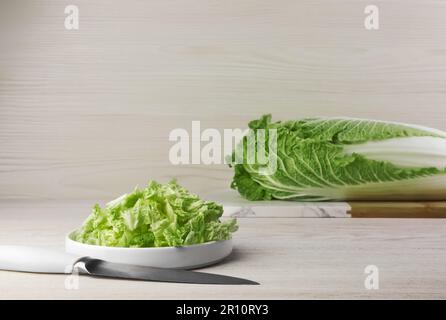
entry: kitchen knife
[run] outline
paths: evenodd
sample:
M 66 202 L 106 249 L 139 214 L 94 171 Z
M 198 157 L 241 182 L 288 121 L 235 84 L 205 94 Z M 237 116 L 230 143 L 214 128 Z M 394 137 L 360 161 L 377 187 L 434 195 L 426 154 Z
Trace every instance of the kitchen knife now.
M 235 285 L 244 284 L 254 285 L 259 283 L 245 279 L 221 275 L 178 269 L 170 269 L 114 263 L 88 257 L 81 257 L 61 252 L 41 248 L 21 246 L 0 246 L 0 270 L 20 271 L 24 272 L 45 273 L 64 273 L 68 274 L 72 273 L 75 268 L 82 274 L 99 277 L 153 281 L 204 284 L 231 284 Z

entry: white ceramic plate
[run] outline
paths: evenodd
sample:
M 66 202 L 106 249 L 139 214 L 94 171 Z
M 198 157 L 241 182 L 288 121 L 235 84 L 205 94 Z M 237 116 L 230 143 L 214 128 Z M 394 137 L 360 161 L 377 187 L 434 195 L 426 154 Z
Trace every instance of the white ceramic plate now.
M 85 244 L 72 240 L 73 231 L 66 236 L 65 243 L 66 252 L 81 256 L 87 256 L 112 262 L 164 268 L 190 269 L 209 265 L 218 262 L 228 256 L 232 250 L 232 240 L 216 241 L 195 245 L 180 247 L 139 248 L 109 247 Z

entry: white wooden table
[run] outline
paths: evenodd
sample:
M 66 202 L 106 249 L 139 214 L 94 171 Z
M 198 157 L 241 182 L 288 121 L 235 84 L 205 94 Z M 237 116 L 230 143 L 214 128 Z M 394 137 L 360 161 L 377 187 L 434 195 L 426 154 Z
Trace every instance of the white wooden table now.
M 23 273 L 0 271 L 0 298 L 51 299 L 197 299 L 307 299 L 320 298 L 324 299 L 343 298 L 446 298 L 446 219 L 360 219 L 336 218 L 239 218 L 240 229 L 235 235 L 235 249 L 231 257 L 221 264 L 206 268 L 206 271 L 247 278 L 261 282 L 260 286 L 221 286 L 146 282 L 79 277 L 79 289 L 66 289 L 66 276 Z M 64 234 L 80 225 L 89 212 L 92 202 L 24 202 L 2 201 L 0 205 L 0 244 L 33 245 L 63 250 Z M 368 265 L 377 265 L 379 272 L 379 290 L 366 290 L 364 283 L 366 276 L 363 269 Z

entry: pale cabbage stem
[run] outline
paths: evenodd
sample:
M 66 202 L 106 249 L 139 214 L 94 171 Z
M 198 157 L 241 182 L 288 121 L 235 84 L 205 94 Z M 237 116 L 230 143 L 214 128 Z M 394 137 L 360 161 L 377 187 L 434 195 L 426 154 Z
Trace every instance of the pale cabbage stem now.
M 434 167 L 440 170 L 446 169 L 446 138 L 434 137 L 399 137 L 378 141 L 371 141 L 359 144 L 344 145 L 344 152 L 349 155 L 356 153 L 365 156 L 367 159 L 381 161 L 388 161 L 397 166 L 418 168 L 427 167 Z

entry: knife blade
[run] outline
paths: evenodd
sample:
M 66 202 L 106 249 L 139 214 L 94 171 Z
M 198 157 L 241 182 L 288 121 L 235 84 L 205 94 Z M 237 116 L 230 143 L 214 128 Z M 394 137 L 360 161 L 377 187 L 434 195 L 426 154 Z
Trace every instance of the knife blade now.
M 203 284 L 244 285 L 258 285 L 258 283 L 247 279 L 209 273 L 177 269 L 171 269 L 132 265 L 115 263 L 88 257 L 84 257 L 78 260 L 78 263 L 83 263 L 82 269 L 90 276 L 113 278 L 152 281 Z

